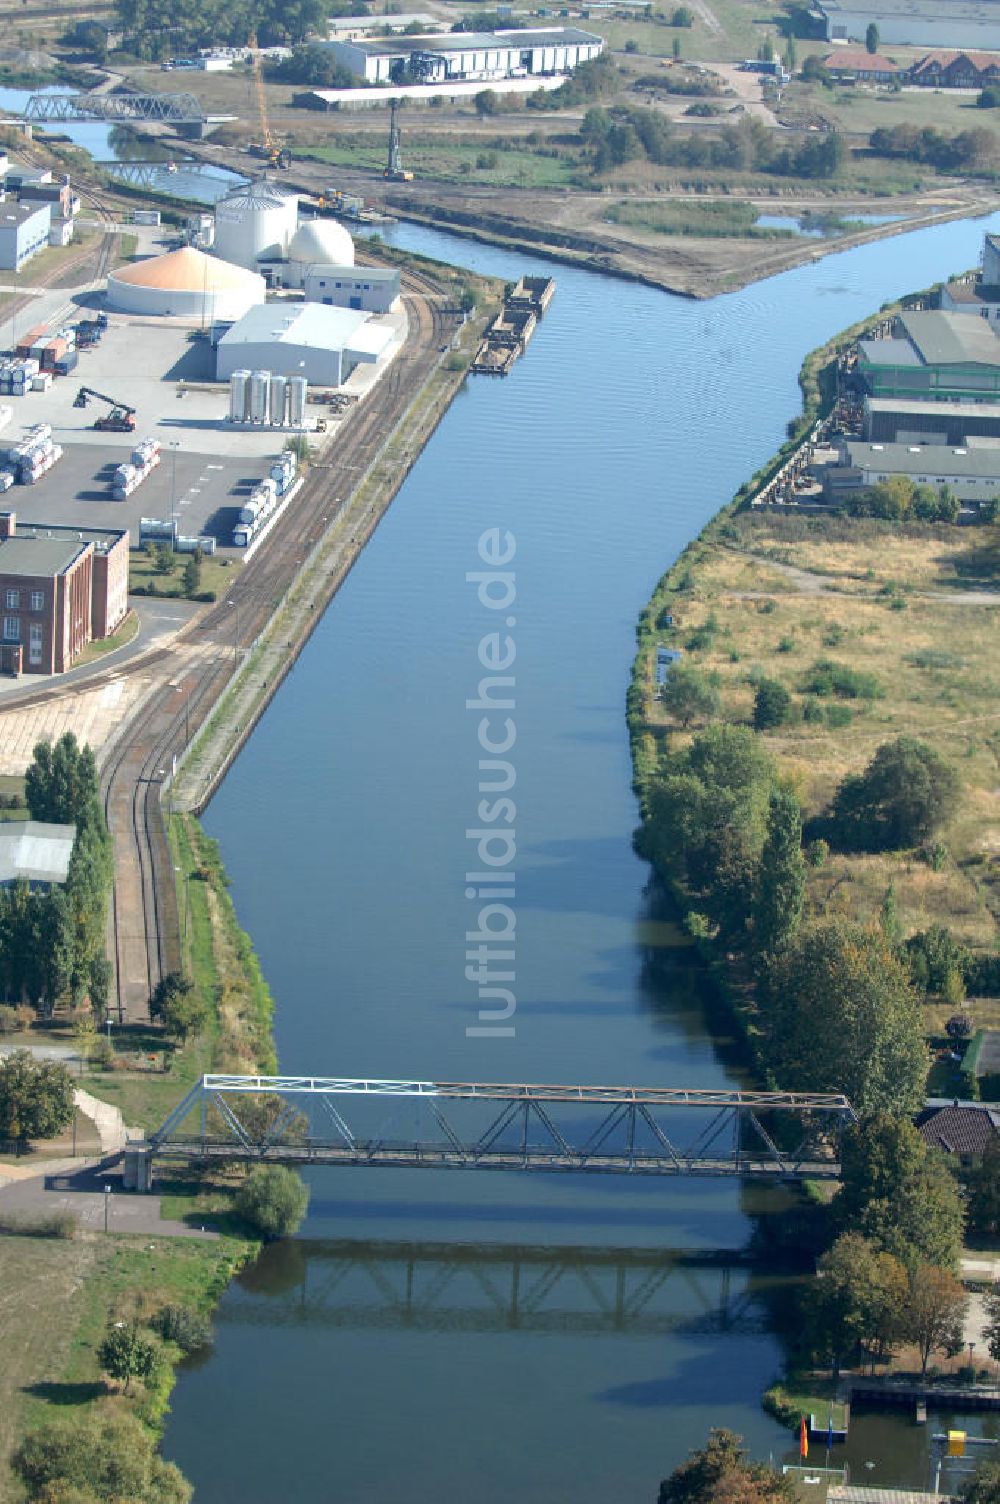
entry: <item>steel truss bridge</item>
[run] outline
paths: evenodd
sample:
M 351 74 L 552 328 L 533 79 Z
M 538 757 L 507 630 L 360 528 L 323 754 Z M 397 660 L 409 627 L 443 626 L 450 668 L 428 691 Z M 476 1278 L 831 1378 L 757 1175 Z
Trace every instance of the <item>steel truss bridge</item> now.
M 220 1323 L 230 1325 L 302 1325 L 311 1328 L 497 1332 L 516 1330 L 538 1335 L 705 1335 L 728 1331 L 757 1332 L 767 1329 L 767 1316 L 750 1286 L 744 1256 L 598 1248 L 339 1241 L 314 1245 L 298 1242 L 280 1250 L 280 1263 L 266 1263 L 261 1274 L 265 1299 L 239 1299 L 226 1303 L 217 1314 Z
M 158 162 L 132 162 L 113 160 L 95 161 L 95 166 L 104 169 L 113 179 L 141 188 L 168 192 L 173 174 L 169 172 L 166 161 Z M 184 161 L 177 164 L 177 177 L 189 181 L 193 178 L 201 178 L 218 183 L 221 191 L 229 186 L 229 180 L 222 180 L 209 164 Z
M 205 127 L 206 118 L 203 108 L 196 97 L 189 93 L 164 94 L 60 93 L 56 94 L 31 94 L 26 103 L 22 118 L 27 122 L 42 124 L 72 123 L 83 121 L 98 121 L 110 124 L 141 122 L 158 122 L 172 125 Z
M 766 1181 L 840 1178 L 839 1137 L 856 1118 L 848 1100 L 842 1094 L 385 1080 L 205 1074 L 147 1141 L 128 1146 L 126 1184 L 149 1190 L 153 1160 L 270 1162 L 305 1165 L 603 1173 L 666 1176 L 725 1176 Z

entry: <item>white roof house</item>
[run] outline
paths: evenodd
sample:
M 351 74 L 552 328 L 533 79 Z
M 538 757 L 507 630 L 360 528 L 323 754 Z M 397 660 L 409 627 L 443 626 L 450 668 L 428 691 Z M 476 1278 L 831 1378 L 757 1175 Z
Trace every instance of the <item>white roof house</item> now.
M 305 376 L 310 385 L 336 387 L 342 385 L 358 363 L 375 363 L 395 338 L 391 328 L 370 322 L 370 314 L 346 308 L 306 302 L 293 304 L 268 304 L 252 309 L 222 337 L 218 347 L 217 380 L 228 380 L 235 370 L 260 369 L 287 376 Z
M 63 884 L 66 880 L 76 834 L 76 825 L 47 823 L 28 820 L 23 822 L 11 821 L 0 823 L 0 886 L 8 887 L 25 880 L 31 887 L 47 887 Z

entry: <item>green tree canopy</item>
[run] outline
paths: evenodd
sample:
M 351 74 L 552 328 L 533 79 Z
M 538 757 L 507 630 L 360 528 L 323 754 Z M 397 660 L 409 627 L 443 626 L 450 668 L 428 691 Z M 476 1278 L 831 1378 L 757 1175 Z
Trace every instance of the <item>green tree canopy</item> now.
M 45 822 L 84 825 L 94 821 L 102 830 L 104 825 L 99 802 L 99 784 L 95 760 L 89 746 L 80 747 L 73 732 L 66 732 L 55 744 L 45 741 L 38 742 L 34 748 L 32 761 L 25 774 L 25 796 L 31 818 Z
M 957 1269 L 964 1224 L 964 1211 L 960 1190 L 943 1154 L 929 1148 L 909 1120 L 882 1112 L 867 1116 L 845 1139 L 842 1148 L 843 1183 L 832 1207 L 838 1226 L 860 1232 L 911 1269 L 922 1263 L 950 1270 Z
M 28 1050 L 18 1050 L 0 1060 L 0 1137 L 21 1140 L 53 1138 L 71 1123 L 74 1115 L 73 1084 L 68 1069 L 60 1062 L 36 1059 Z
M 750 1461 L 741 1437 L 725 1429 L 713 1429 L 704 1448 L 693 1451 L 659 1486 L 658 1504 L 715 1504 L 722 1500 L 738 1501 L 742 1504 L 793 1504 L 795 1493 L 791 1480 L 764 1464 Z
M 753 717 L 754 728 L 759 731 L 769 730 L 782 725 L 788 720 L 791 709 L 791 694 L 780 681 L 764 678 L 758 682 L 755 695 Z
M 874 1359 L 884 1357 L 891 1349 L 899 1330 L 908 1288 L 907 1273 L 900 1261 L 857 1233 L 843 1233 L 818 1262 L 817 1278 L 807 1286 L 805 1301 L 806 1329 L 814 1355 L 831 1364 L 834 1372 L 865 1347 Z
M 992 1240 L 1000 1236 L 1000 1139 L 994 1137 L 980 1163 L 970 1171 L 967 1182 L 968 1200 L 967 1204 L 969 1229 L 980 1237 Z M 1000 1352 L 996 1356 L 1000 1362 Z
M 756 878 L 752 913 L 754 946 L 760 953 L 774 954 L 785 947 L 799 926 L 805 899 L 805 863 L 801 848 L 802 826 L 801 810 L 793 794 L 783 789 L 775 789 L 770 798 L 767 833 Z
M 909 847 L 930 839 L 951 817 L 957 805 L 960 788 L 957 772 L 932 748 L 920 739 L 904 736 L 880 746 L 865 772 L 847 777 L 838 789 L 833 806 L 833 823 L 838 840 L 846 849 L 877 852 Z
M 858 1113 L 889 1110 L 900 1114 L 914 1111 L 922 1098 L 929 1063 L 923 1039 L 919 1003 L 905 968 L 880 931 L 837 921 L 803 925 L 769 970 L 763 1002 L 769 1061 L 782 1088 L 790 1090 L 834 1090 L 846 1093 Z
M 964 1504 L 1000 1504 L 1000 1462 L 990 1459 L 979 1462 L 973 1475 L 963 1483 L 959 1491 L 959 1496 Z
M 237 1192 L 235 1202 L 237 1213 L 257 1232 L 267 1240 L 271 1240 L 292 1235 L 300 1224 L 308 1206 L 309 1194 L 308 1188 L 294 1171 L 283 1166 L 273 1165 L 258 1165 L 251 1170 Z
M 127 1393 L 133 1378 L 149 1379 L 156 1370 L 159 1355 L 157 1347 L 134 1320 L 112 1324 L 99 1347 L 97 1355 L 101 1367 L 110 1377 L 123 1384 Z
M 872 55 L 877 54 L 879 49 L 880 41 L 880 35 L 878 25 L 874 22 L 870 22 L 866 30 L 865 43 L 867 52 Z
M 718 687 L 705 674 L 695 667 L 678 662 L 671 665 L 660 693 L 661 700 L 668 713 L 686 729 L 694 720 L 707 721 L 719 714 L 720 698 Z

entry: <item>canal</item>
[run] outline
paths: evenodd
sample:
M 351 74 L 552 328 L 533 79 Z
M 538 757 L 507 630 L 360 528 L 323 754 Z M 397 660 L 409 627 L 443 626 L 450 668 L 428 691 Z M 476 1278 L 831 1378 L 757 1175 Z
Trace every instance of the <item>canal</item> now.
M 647 892 L 648 870 L 631 849 L 636 816 L 623 711 L 637 615 L 661 571 L 777 445 L 799 405 L 796 374 L 808 350 L 892 297 L 974 264 L 992 220 L 949 224 L 831 256 L 731 295 L 700 303 L 407 226 L 389 232 L 403 245 L 506 277 L 552 269 L 559 291 L 527 355 L 507 381 L 467 383 L 210 807 L 205 823 L 222 848 L 240 918 L 252 936 L 274 994 L 281 1069 L 291 1073 L 482 1080 L 711 1085 L 735 1079 L 723 1039 L 709 1034 L 696 974 Z M 785 1452 L 789 1437 L 759 1409 L 759 1394 L 782 1365 L 771 1316 L 784 1297 L 778 1278 L 744 1257 L 756 1213 L 780 1218 L 781 1202 L 762 1203 L 732 1184 L 353 1170 L 317 1172 L 302 1238 L 270 1252 L 223 1297 L 214 1354 L 179 1379 L 164 1447 L 212 1504 L 329 1500 L 436 1503 L 460 1490 L 490 1504 L 517 1498 L 554 1504 L 653 1500 L 659 1479 L 716 1424 L 742 1432 L 757 1455 Z M 481 816 L 477 645 L 498 619 L 477 597 L 478 541 L 490 528 L 512 535 L 511 591 L 501 626 L 516 647 L 512 704 L 516 858 L 513 1033 L 478 1036 L 476 985 L 464 973 L 479 902 L 465 897 Z M 905 1423 L 878 1419 L 859 1426 L 851 1449 L 865 1482 L 923 1484 L 923 1440 Z

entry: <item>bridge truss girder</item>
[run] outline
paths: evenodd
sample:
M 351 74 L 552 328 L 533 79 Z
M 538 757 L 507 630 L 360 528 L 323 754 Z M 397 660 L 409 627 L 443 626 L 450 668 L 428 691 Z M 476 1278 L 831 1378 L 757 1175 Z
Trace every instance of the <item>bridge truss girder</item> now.
M 24 120 L 33 123 L 69 123 L 81 121 L 98 121 L 106 123 L 156 122 L 180 125 L 203 125 L 206 119 L 204 111 L 196 97 L 189 93 L 165 94 L 114 94 L 66 93 L 62 94 L 32 94 L 27 101 L 23 115 Z
M 526 1171 L 722 1176 L 771 1180 L 839 1177 L 839 1135 L 855 1118 L 849 1102 L 839 1094 L 433 1082 L 304 1077 L 252 1077 L 207 1075 L 198 1082 L 147 1143 L 149 1155 L 176 1159 L 430 1168 L 511 1169 Z M 414 1122 L 404 1127 L 398 1120 L 412 1109 Z M 197 1114 L 196 1132 L 188 1121 Z

